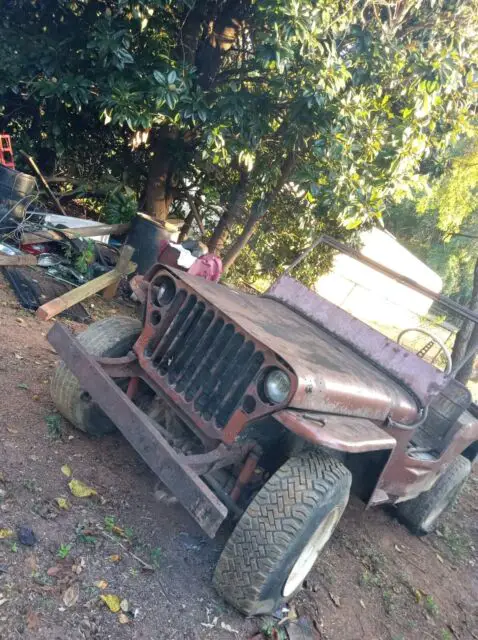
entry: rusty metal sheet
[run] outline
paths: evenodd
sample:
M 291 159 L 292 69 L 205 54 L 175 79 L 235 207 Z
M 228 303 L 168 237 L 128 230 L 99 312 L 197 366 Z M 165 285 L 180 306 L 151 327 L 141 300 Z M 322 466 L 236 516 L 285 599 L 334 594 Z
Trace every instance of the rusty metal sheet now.
M 417 415 L 417 406 L 413 398 L 400 383 L 394 380 L 359 353 L 311 320 L 304 317 L 278 300 L 246 294 L 175 270 L 170 269 L 178 279 L 182 280 L 210 303 L 232 318 L 243 331 L 269 348 L 286 361 L 298 377 L 298 388 L 290 403 L 290 407 L 381 420 L 385 420 L 389 415 L 395 420 L 406 423 L 413 422 Z M 321 299 L 315 299 L 316 304 L 321 304 Z
M 369 420 L 361 418 L 357 418 L 319 414 L 311 416 L 298 411 L 284 410 L 275 413 L 274 417 L 286 427 L 301 437 L 309 441 L 335 450 L 356 453 L 393 449 L 397 443 L 395 438 Z
M 282 277 L 272 286 L 267 295 L 282 302 L 304 314 L 341 340 L 349 343 L 366 357 L 372 360 L 392 375 L 410 387 L 423 404 L 427 405 L 433 395 L 447 384 L 448 378 L 440 371 L 430 364 L 342 309 L 311 291 L 300 283 L 289 277 Z
M 182 504 L 210 537 L 214 537 L 219 527 L 227 515 L 227 509 L 206 484 L 194 472 L 181 462 L 180 458 L 156 428 L 154 424 L 121 390 L 95 360 L 62 325 L 56 322 L 48 334 L 48 341 L 55 348 L 66 365 L 79 380 L 82 388 L 90 393 L 94 400 L 114 423 L 153 471 L 178 498 Z
M 410 499 L 424 491 L 428 490 L 447 466 L 471 444 L 478 441 L 478 420 L 469 411 L 465 411 L 458 419 L 453 435 L 445 449 L 434 458 L 424 459 L 410 455 L 409 443 L 413 438 L 414 430 L 409 431 L 391 428 L 390 433 L 397 438 L 397 444 L 382 472 L 377 484 L 376 489 L 370 500 L 369 505 L 377 504 L 383 491 L 389 496 L 389 500 L 395 502 L 404 499 Z

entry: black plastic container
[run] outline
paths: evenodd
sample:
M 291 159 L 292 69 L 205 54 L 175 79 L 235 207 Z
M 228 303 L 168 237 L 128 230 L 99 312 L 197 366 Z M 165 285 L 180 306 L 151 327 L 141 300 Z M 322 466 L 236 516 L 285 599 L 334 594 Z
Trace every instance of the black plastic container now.
M 8 207 L 14 217 L 19 218 L 23 216 L 26 206 L 32 201 L 29 197 L 34 193 L 37 187 L 35 178 L 31 175 L 20 172 L 0 164 L 0 202 Z
M 131 226 L 127 239 L 127 244 L 131 245 L 135 250 L 131 260 L 138 265 L 137 274 L 144 274 L 151 266 L 157 262 L 159 250 L 159 241 L 163 239 L 169 239 L 169 235 L 161 224 L 146 214 L 138 213 L 133 220 Z

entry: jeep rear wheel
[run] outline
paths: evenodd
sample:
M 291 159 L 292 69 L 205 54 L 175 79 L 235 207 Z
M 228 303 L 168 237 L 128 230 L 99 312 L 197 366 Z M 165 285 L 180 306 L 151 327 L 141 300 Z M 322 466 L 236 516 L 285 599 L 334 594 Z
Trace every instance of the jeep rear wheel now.
M 215 587 L 228 602 L 247 615 L 271 614 L 298 591 L 334 530 L 347 504 L 350 490 L 351 474 L 342 463 L 324 452 L 314 451 L 290 459 L 276 472 L 262 488 L 247 508 L 227 542 L 218 562 L 214 576 Z
M 453 503 L 459 494 L 471 472 L 471 462 L 463 456 L 458 456 L 436 481 L 432 488 L 413 499 L 399 504 L 397 508 L 399 519 L 407 525 L 411 532 L 420 535 L 424 535 L 434 530 L 440 517 Z
M 88 394 L 82 390 L 78 380 L 62 361 L 56 369 L 52 378 L 50 390 L 53 401 L 60 412 L 77 428 L 92 435 L 99 436 L 115 431 L 116 427 Z M 91 354 L 98 357 L 119 357 L 127 355 L 139 336 L 142 328 L 141 322 L 135 318 L 125 317 L 113 317 L 93 323 L 82 333 L 77 338 L 78 342 Z

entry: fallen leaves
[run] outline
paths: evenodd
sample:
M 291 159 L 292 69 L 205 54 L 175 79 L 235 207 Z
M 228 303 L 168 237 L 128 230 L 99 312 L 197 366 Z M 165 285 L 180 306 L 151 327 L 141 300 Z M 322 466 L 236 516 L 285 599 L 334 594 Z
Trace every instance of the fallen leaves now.
M 67 477 L 71 477 L 72 475 L 72 471 L 69 465 L 67 464 L 66 464 L 61 467 L 61 472 Z
M 0 528 L 0 539 L 7 539 L 12 537 L 15 535 L 13 530 L 6 528 Z
M 108 586 L 108 582 L 105 580 L 100 580 L 94 583 L 94 585 L 99 589 L 103 590 L 107 588 Z
M 129 616 L 124 613 L 120 612 L 118 616 L 118 620 L 120 624 L 127 624 L 131 622 L 132 620 Z
M 27 613 L 26 619 L 27 625 L 28 630 L 33 632 L 38 631 L 41 622 L 39 614 L 36 612 L 29 610 Z
M 97 494 L 97 491 L 80 481 L 73 478 L 68 484 L 72 494 L 76 497 L 80 498 L 84 498 L 98 495 Z
M 114 563 L 121 561 L 121 555 L 117 554 L 114 554 L 109 556 L 109 560 Z
M 78 584 L 74 584 L 65 591 L 63 595 L 63 602 L 65 606 L 69 608 L 75 605 L 79 598 L 79 588 Z
M 55 500 L 59 508 L 64 510 L 68 510 L 71 508 L 71 504 L 66 498 L 62 497 L 57 497 Z
M 118 613 L 121 609 L 121 602 L 120 598 L 116 595 L 112 594 L 106 594 L 100 596 L 101 599 L 113 613 Z

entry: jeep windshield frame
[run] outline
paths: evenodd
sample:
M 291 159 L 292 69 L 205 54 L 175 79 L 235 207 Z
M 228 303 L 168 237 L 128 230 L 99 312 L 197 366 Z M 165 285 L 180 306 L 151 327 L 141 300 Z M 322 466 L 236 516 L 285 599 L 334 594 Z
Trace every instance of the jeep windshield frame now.
M 401 284 L 430 298 L 464 319 L 472 322 L 478 325 L 478 314 L 442 294 L 431 290 L 410 278 L 399 273 L 364 255 L 355 249 L 325 234 L 319 236 L 302 252 L 297 257 L 284 271 L 281 276 L 288 276 L 319 244 L 324 244 L 352 258 L 392 279 Z M 478 351 L 478 345 L 469 349 L 462 359 L 455 363 L 453 362 L 449 377 L 453 378 Z

